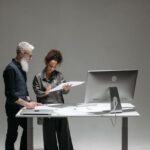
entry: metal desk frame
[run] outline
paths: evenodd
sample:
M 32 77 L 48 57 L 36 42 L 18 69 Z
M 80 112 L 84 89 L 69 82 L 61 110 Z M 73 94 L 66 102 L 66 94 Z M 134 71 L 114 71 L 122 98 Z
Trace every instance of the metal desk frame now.
M 125 112 L 114 114 L 107 114 L 109 113 L 105 114 L 106 113 L 99 115 L 88 115 L 90 114 L 84 115 L 71 116 L 67 115 L 69 116 L 62 116 L 58 115 L 60 116 L 44 115 L 21 115 L 21 111 L 23 111 L 23 109 L 21 110 L 17 113 L 16 117 L 26 117 L 27 119 L 27 150 L 33 150 L 33 118 L 36 117 L 44 117 L 42 118 L 47 117 L 90 117 L 94 116 L 99 117 L 121 117 L 122 119 L 122 149 L 120 150 L 128 150 L 128 117 L 134 117 L 139 116 L 139 113 L 137 111 L 133 110 L 133 112 L 127 112 L 123 113 Z

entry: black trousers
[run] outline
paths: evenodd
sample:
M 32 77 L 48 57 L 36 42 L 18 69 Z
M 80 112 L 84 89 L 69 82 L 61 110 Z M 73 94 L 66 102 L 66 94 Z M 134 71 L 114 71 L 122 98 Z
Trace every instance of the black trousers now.
M 44 145 L 44 150 L 73 150 L 73 147 L 71 138 L 69 128 L 68 122 L 67 118 L 45 118 L 43 121 L 43 129 Z
M 27 119 L 25 118 L 16 118 L 15 116 L 13 117 L 8 117 L 7 120 L 7 125 L 8 125 L 6 137 L 5 146 L 5 150 L 15 150 L 15 149 L 14 145 L 18 135 L 18 128 L 20 125 L 23 129 L 23 131 L 20 144 L 20 150 L 27 150 Z

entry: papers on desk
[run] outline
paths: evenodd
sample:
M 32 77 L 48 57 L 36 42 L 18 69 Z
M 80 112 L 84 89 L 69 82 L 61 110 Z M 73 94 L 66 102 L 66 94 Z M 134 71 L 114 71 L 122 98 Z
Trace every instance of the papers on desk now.
M 55 91 L 62 90 L 65 85 L 70 85 L 72 87 L 80 85 L 84 83 L 84 81 L 70 81 L 68 82 L 62 83 L 56 87 L 50 90 L 49 92 L 54 92 Z
M 50 107 L 46 105 L 41 105 L 43 106 L 37 106 L 33 109 L 36 110 L 40 110 L 38 111 L 43 110 L 55 110 L 57 108 L 55 107 Z
M 99 112 L 110 111 L 110 104 L 106 103 L 91 103 L 87 104 L 84 104 L 78 105 L 77 110 L 82 112 L 91 113 Z
M 69 107 L 60 108 L 53 111 L 53 116 L 85 116 L 89 114 L 87 111 L 77 110 L 79 109 L 75 106 L 67 106 Z
M 67 106 L 63 104 L 54 104 L 53 106 L 53 104 L 38 106 L 35 107 L 35 111 L 41 111 L 45 110 L 52 111 L 54 116 L 56 115 L 59 116 L 59 115 L 62 116 L 81 116 L 86 114 L 95 113 L 110 113 L 110 104 L 108 103 L 86 103 L 88 104 L 83 103 L 81 104 L 80 104 L 76 106 Z M 122 103 L 121 106 L 122 104 L 122 109 L 125 110 L 129 109 L 133 109 L 135 107 L 131 104 L 127 103 Z
M 108 112 L 110 109 L 110 105 L 105 103 L 106 104 L 102 103 L 104 104 L 96 103 L 92 103 L 94 104 L 90 104 L 88 105 L 86 104 L 74 106 L 69 106 L 61 108 L 55 109 L 53 112 L 54 115 L 59 116 L 59 115 L 62 116 L 83 116 L 90 115 L 92 113 L 99 112 L 103 112 L 107 110 Z
M 82 111 L 81 109 L 81 111 L 77 109 L 77 106 L 73 106 L 59 105 L 44 105 L 40 106 L 36 106 L 34 110 L 37 111 L 42 111 L 46 110 L 48 111 L 52 111 L 53 116 L 81 116 L 87 114 L 87 113 L 86 111 Z
M 59 104 L 46 104 L 41 106 L 37 106 L 33 109 L 28 109 L 24 108 L 19 114 L 25 116 L 45 116 L 49 115 L 53 117 L 71 116 L 93 116 L 102 115 L 106 116 L 112 115 L 110 112 L 110 103 L 84 103 L 76 105 L 69 105 L 63 104 L 57 103 Z M 130 113 L 130 116 L 135 115 L 135 114 L 131 112 L 135 112 L 134 110 L 135 106 L 129 103 L 121 103 L 122 107 L 123 113 L 118 113 L 118 116 L 122 116 L 126 114 L 129 115 Z
M 94 113 L 103 112 L 110 113 L 111 108 L 110 103 L 81 103 L 83 104 L 79 104 L 77 107 L 77 111 L 89 113 Z M 124 110 L 131 109 L 135 108 L 135 106 L 129 103 L 121 103 L 123 111 Z

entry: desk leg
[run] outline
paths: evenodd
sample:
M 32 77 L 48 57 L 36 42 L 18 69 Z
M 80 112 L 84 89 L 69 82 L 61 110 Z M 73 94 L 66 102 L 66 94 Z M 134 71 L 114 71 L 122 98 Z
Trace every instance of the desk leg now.
M 33 118 L 27 118 L 27 150 L 33 150 Z
M 128 150 L 128 118 L 127 117 L 123 117 L 122 120 L 122 150 Z

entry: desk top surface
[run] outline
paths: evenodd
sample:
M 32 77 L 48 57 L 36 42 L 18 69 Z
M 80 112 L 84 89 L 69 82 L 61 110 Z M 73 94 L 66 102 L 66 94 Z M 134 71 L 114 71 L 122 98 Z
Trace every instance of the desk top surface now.
M 140 114 L 136 111 L 135 106 L 130 103 L 122 103 L 122 112 L 116 113 L 114 113 L 110 112 L 110 103 L 90 103 L 88 104 L 71 105 L 61 104 L 52 104 L 39 106 L 34 109 L 29 109 L 23 108 L 17 113 L 16 117 L 54 117 L 99 117 L 111 117 L 115 116 L 120 117 L 127 117 L 140 116 Z

